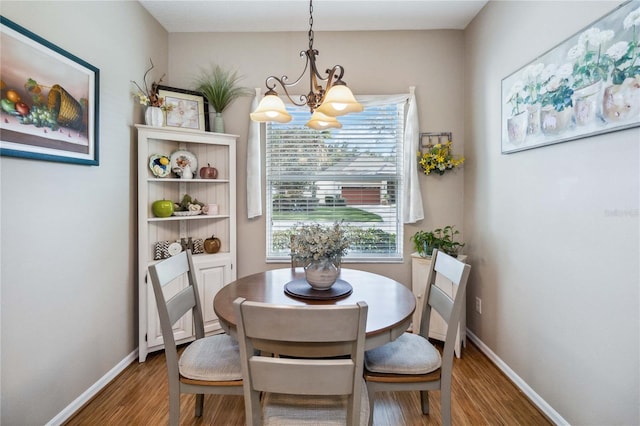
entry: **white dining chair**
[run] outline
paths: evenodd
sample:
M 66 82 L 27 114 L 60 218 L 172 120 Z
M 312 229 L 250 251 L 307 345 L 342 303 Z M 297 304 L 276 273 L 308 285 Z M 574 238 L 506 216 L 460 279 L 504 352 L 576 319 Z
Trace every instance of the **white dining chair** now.
M 319 425 L 354 426 L 367 424 L 369 415 L 369 404 L 362 375 L 366 322 L 368 307 L 363 301 L 353 305 L 305 306 L 286 306 L 252 302 L 239 297 L 234 303 L 244 380 L 246 424 L 254 426 L 263 425 Z
M 395 340 L 365 353 L 365 370 L 364 375 L 370 400 L 371 414 L 369 425 L 373 420 L 374 399 L 377 392 L 386 391 L 420 391 L 421 404 L 423 414 L 429 414 L 428 390 L 440 390 L 442 424 L 446 426 L 451 425 L 451 378 L 456 337 L 465 298 L 466 286 L 470 270 L 470 266 L 438 250 L 433 250 L 431 279 L 428 284 L 424 301 L 419 334 L 405 332 Z M 442 356 L 436 347 L 429 342 L 428 337 L 431 309 L 435 309 L 448 325 Z M 447 293 L 435 285 L 438 275 L 444 276 L 459 287 L 454 299 L 450 298 Z
M 291 263 L 290 263 L 292 270 L 296 270 L 296 268 L 301 268 L 305 266 L 304 262 L 295 258 L 295 253 L 293 249 L 296 236 L 291 234 L 290 239 L 290 255 Z
M 192 257 L 190 249 L 175 256 L 149 266 L 149 274 L 155 295 L 165 348 L 169 388 L 169 413 L 171 426 L 178 426 L 180 417 L 180 393 L 196 394 L 195 413 L 196 418 L 202 416 L 204 401 L 204 394 L 226 394 L 243 395 L 242 373 L 238 343 L 228 335 L 221 334 L 205 337 L 202 311 Z M 187 346 L 179 358 L 172 326 L 190 310 L 192 314 L 196 339 Z M 179 278 L 185 279 L 186 287 L 166 301 L 162 288 Z

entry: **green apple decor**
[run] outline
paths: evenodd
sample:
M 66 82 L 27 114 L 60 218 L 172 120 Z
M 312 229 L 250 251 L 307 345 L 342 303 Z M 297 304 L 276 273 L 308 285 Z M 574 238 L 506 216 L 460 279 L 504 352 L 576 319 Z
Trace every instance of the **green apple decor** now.
M 174 203 L 170 200 L 158 200 L 152 203 L 152 211 L 155 216 L 163 218 L 165 217 L 169 217 L 173 214 L 174 210 Z

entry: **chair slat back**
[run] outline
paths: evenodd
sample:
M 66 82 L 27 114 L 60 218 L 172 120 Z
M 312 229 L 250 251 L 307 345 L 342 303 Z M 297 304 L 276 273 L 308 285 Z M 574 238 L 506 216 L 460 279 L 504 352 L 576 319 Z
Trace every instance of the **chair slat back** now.
M 149 269 L 156 271 L 156 276 L 161 287 L 164 287 L 178 277 L 186 273 L 189 269 L 189 265 L 186 252 L 183 252 L 175 256 L 166 259 L 151 266 Z
M 442 275 L 455 284 L 459 285 L 463 276 L 465 268 L 465 263 L 460 261 L 444 252 L 438 251 L 438 254 L 435 260 L 435 264 L 434 269 L 438 274 Z
M 261 357 L 253 357 L 249 361 L 251 372 L 251 384 L 254 390 L 298 395 L 346 395 L 351 393 L 353 389 L 353 381 L 355 365 L 353 360 L 349 359 L 322 360 L 310 359 L 300 360 L 283 358 Z
M 248 424 L 260 424 L 259 392 L 270 392 L 294 395 L 349 395 L 347 409 L 348 424 L 353 424 L 359 419 L 361 400 L 365 334 L 368 306 L 363 301 L 353 305 L 305 306 L 282 306 L 248 301 L 239 297 L 234 303 L 245 390 L 245 406 Z
M 454 300 L 449 297 L 442 289 L 434 285 L 432 285 L 429 292 L 429 298 L 428 302 L 431 308 L 436 310 L 447 323 L 448 324 L 450 322 L 452 309 L 453 311 Z
M 442 359 L 443 377 L 447 377 L 451 370 L 456 338 L 458 331 L 464 302 L 467 283 L 471 266 L 438 250 L 434 250 L 432 266 L 433 270 L 430 281 L 427 287 L 427 294 L 421 327 L 421 334 L 427 337 L 431 308 L 435 308 L 447 324 L 447 329 Z M 451 299 L 442 289 L 435 285 L 439 276 L 444 276 L 454 284 L 457 288 L 455 299 Z
M 192 310 L 196 338 L 204 337 L 204 327 L 201 307 L 194 270 L 193 262 L 191 256 L 191 251 L 187 250 L 153 265 L 149 266 L 149 274 L 153 288 L 164 341 L 166 348 L 175 347 L 172 328 L 175 323 L 188 312 Z M 167 300 L 164 295 L 163 288 L 181 276 L 185 277 L 187 286 Z
M 166 301 L 166 305 L 169 317 L 169 321 L 172 325 L 188 312 L 196 306 L 195 293 L 193 286 L 190 285 L 180 291 L 175 295 Z
M 359 310 L 354 310 L 353 306 L 344 305 L 322 306 L 306 306 L 302 309 L 298 306 L 283 305 L 261 304 L 246 301 L 243 307 L 244 330 L 247 337 L 278 341 L 293 342 L 329 342 L 352 341 L 356 339 L 359 333 L 357 325 Z M 347 326 L 352 323 L 355 318 L 356 326 Z

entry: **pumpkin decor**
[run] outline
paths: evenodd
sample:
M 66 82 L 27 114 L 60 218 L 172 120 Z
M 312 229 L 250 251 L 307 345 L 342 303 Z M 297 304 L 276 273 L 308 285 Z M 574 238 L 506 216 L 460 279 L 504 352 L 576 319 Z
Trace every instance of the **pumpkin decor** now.
M 220 250 L 221 246 L 221 242 L 219 238 L 215 237 L 215 235 L 213 235 L 209 238 L 205 239 L 204 244 L 204 250 L 208 253 L 212 253 L 210 254 L 216 253 Z

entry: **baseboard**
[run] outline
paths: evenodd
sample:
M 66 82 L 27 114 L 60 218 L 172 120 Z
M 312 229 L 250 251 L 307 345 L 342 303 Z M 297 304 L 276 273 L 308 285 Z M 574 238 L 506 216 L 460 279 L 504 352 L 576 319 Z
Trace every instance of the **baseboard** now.
M 568 425 L 570 424 L 543 399 L 521 378 L 482 341 L 477 336 L 467 329 L 467 337 L 510 379 L 551 422 L 557 425 Z
M 138 358 L 138 350 L 136 349 L 122 360 L 88 389 L 45 425 L 46 426 L 60 426 L 70 418 L 88 402 L 101 390 L 106 386 L 119 374 L 128 366 Z

